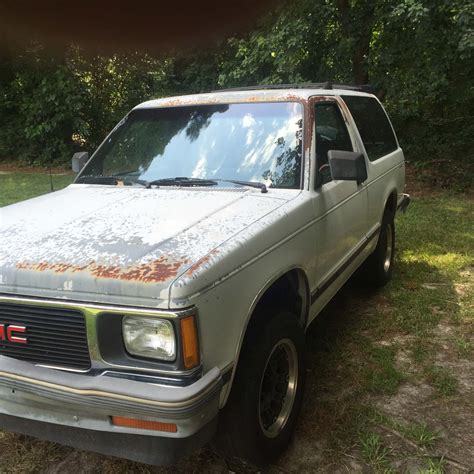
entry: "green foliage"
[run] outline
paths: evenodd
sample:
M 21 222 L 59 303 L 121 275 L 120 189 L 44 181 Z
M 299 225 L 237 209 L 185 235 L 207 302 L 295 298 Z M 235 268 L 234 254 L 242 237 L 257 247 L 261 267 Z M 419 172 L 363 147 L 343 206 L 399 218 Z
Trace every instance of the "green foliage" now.
M 298 0 L 269 19 L 260 28 L 243 39 L 228 40 L 228 58 L 223 62 L 219 79 L 222 85 L 308 81 L 317 82 L 328 80 L 358 83 L 370 82 L 378 89 L 383 97 L 408 158 L 414 160 L 452 159 L 473 160 L 472 137 L 474 133 L 474 123 L 470 118 L 474 113 L 474 89 L 471 84 L 474 73 L 473 53 L 474 49 L 474 13 L 471 0 L 379 0 L 375 2 Z
M 81 113 L 83 109 L 85 96 L 82 89 L 77 86 L 74 76 L 65 63 L 56 57 L 47 57 L 39 45 L 31 45 L 11 61 L 11 80 L 10 84 L 0 83 L 0 153 L 8 158 L 24 160 L 29 162 L 60 161 L 72 148 L 73 133 L 83 133 L 85 124 Z
M 473 17 L 472 3 L 468 0 L 405 0 L 397 3 L 384 17 L 385 21 L 378 26 L 378 34 L 372 47 L 371 64 L 372 75 L 385 92 L 385 100 L 402 140 L 402 144 L 412 159 L 451 159 L 472 160 L 474 156 L 471 148 L 474 124 L 469 118 L 474 113 L 474 89 L 470 82 L 474 72 L 473 50 Z M 471 3 L 470 14 L 467 8 Z
M 32 163 L 64 162 L 69 160 L 72 153 L 83 149 L 92 150 L 97 147 L 114 125 L 136 104 L 157 95 L 168 79 L 168 63 L 143 55 L 116 55 L 109 57 L 86 58 L 78 48 L 71 47 L 60 57 L 47 56 L 40 45 L 28 45 L 10 64 L 9 82 L 0 84 L 0 157 Z
M 315 63 L 315 58 L 324 55 L 323 49 L 316 44 L 317 37 L 311 34 L 311 29 L 316 21 L 319 25 L 319 31 L 323 31 L 324 13 L 320 12 L 316 13 L 309 3 L 295 2 L 280 12 L 269 17 L 261 27 L 244 39 L 230 38 L 226 45 L 226 52 L 221 65 L 219 77 L 219 85 L 227 86 L 252 85 L 258 83 L 274 84 L 279 83 L 293 83 L 307 81 L 312 78 L 307 67 Z
M 206 50 L 169 53 L 159 58 L 137 53 L 90 57 L 74 46 L 56 55 L 47 54 L 39 44 L 17 45 L 0 58 L 0 158 L 38 163 L 67 161 L 73 151 L 94 149 L 118 120 L 136 104 L 153 97 L 207 91 L 222 87 L 270 83 L 289 83 L 331 80 L 337 82 L 371 83 L 378 88 L 390 113 L 402 145 L 410 160 L 473 160 L 472 141 L 474 134 L 474 88 L 471 83 L 474 72 L 474 12 L 471 0 L 293 0 L 269 13 L 254 30 L 242 37 L 228 39 Z
M 86 143 L 90 149 L 97 147 L 107 134 L 122 117 L 133 107 L 139 103 L 154 97 L 163 89 L 169 74 L 169 64 L 165 61 L 159 61 L 146 55 L 135 54 L 123 55 L 117 54 L 111 57 L 97 56 L 93 58 L 85 58 L 77 48 L 72 48 L 68 53 L 68 65 L 76 78 L 76 82 L 84 91 L 85 98 L 83 111 L 85 126 L 83 133 L 78 133 L 78 139 L 80 143 Z

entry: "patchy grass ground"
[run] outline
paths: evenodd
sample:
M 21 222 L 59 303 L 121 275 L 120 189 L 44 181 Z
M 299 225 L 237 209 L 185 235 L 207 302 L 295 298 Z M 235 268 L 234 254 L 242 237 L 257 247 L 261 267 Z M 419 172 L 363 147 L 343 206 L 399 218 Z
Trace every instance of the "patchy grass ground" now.
M 51 184 L 49 175 L 46 170 L 41 173 L 24 173 L 17 170 L 13 171 L 2 171 L 0 167 L 0 207 L 8 205 L 18 201 L 32 198 L 51 191 Z M 56 174 L 52 176 L 54 190 L 58 190 L 63 188 L 71 183 L 73 176 L 69 174 Z
M 445 190 L 432 191 L 423 187 L 414 189 L 415 198 L 406 215 L 397 218 L 397 252 L 395 279 L 381 291 L 367 290 L 355 279 L 346 285 L 310 328 L 307 337 L 308 376 L 304 404 L 294 442 L 277 464 L 269 467 L 265 472 L 422 472 L 426 473 L 467 472 L 474 470 L 474 211 L 474 200 L 466 194 L 452 194 Z M 27 437 L 0 433 L 0 466 L 10 472 L 40 472 L 57 473 L 78 471 L 114 473 L 204 472 L 252 471 L 244 466 L 228 466 L 207 447 L 169 469 L 154 468 L 38 441 Z M 48 176 L 21 175 L 0 175 L 0 206 L 50 189 Z M 58 187 L 67 184 L 69 177 L 57 177 Z

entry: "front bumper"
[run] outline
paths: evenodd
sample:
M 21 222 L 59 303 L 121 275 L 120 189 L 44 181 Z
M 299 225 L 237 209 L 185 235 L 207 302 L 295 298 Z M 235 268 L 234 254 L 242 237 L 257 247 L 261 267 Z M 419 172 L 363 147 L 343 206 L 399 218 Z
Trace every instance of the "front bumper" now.
M 197 447 L 209 441 L 213 434 L 217 418 L 222 380 L 220 372 L 216 367 L 208 372 L 200 379 L 187 387 L 175 387 L 109 377 L 104 375 L 94 376 L 69 373 L 40 367 L 0 355 L 0 428 L 26 434 L 72 446 L 152 464 L 167 464 L 175 461 Z M 119 427 L 112 424 L 111 416 L 118 416 L 177 424 L 177 433 L 172 433 Z

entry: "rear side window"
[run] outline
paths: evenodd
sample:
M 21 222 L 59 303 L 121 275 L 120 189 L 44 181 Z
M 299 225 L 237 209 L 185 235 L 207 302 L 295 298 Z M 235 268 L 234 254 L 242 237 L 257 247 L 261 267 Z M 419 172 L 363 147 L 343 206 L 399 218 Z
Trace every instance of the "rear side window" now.
M 343 98 L 349 109 L 353 117 L 359 131 L 370 161 L 373 161 L 397 149 L 397 142 L 391 126 L 386 114 L 377 100 L 371 97 L 345 96 Z

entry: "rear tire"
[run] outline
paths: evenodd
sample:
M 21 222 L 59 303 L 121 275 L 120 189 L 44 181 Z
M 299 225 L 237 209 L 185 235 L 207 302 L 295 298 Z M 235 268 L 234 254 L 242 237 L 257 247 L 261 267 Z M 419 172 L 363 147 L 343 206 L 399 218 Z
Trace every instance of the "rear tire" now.
M 364 264 L 363 271 L 367 281 L 372 285 L 377 287 L 381 287 L 385 285 L 392 279 L 395 248 L 395 231 L 394 214 L 387 210 L 384 215 L 376 248 L 368 258 Z
M 263 466 L 275 460 L 290 443 L 301 405 L 305 378 L 304 349 L 304 333 L 295 316 L 287 311 L 277 310 L 273 312 L 267 311 L 255 326 L 249 328 L 242 349 L 230 397 L 220 416 L 218 432 L 214 443 L 220 453 L 228 460 L 237 459 L 258 466 Z

